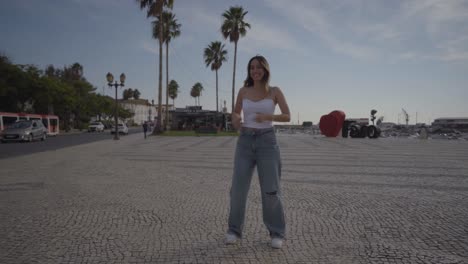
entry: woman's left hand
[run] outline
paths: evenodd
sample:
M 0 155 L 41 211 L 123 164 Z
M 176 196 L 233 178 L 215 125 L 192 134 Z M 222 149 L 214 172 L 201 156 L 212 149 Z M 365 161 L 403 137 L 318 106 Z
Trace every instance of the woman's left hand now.
M 261 113 L 257 113 L 255 119 L 256 122 L 261 123 L 267 121 L 271 121 L 271 115 L 269 115 Z

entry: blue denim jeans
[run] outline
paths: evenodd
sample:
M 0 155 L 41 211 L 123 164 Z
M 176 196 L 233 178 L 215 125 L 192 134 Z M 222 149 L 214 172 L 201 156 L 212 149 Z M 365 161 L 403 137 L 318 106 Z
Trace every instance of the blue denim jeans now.
M 254 168 L 257 167 L 261 192 L 263 213 L 263 220 L 269 232 L 271 237 L 277 237 L 284 238 L 285 234 L 285 221 L 281 197 L 280 187 L 281 169 L 280 151 L 276 141 L 276 137 L 273 128 L 266 128 L 268 129 L 252 130 L 242 129 L 237 143 L 234 164 L 234 169 L 230 194 L 230 210 L 228 224 L 229 227 L 228 232 L 235 234 L 242 238 L 242 233 L 245 215 L 246 203 Z

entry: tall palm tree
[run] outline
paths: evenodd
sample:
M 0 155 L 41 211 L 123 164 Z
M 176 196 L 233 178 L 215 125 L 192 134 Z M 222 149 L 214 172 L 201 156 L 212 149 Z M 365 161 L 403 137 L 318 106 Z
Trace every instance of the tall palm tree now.
M 248 27 L 250 30 L 250 24 L 244 21 L 244 17 L 248 12 L 244 10 L 241 6 L 232 6 L 222 14 L 224 18 L 221 28 L 222 35 L 226 40 L 229 36 L 229 41 L 234 43 L 235 47 L 234 56 L 233 79 L 232 86 L 232 114 L 234 111 L 235 84 L 236 67 L 237 47 L 237 43 L 240 37 L 245 37 Z
M 190 92 L 191 98 L 192 96 L 195 100 L 195 105 L 197 105 L 197 95 L 198 97 L 197 92 L 196 90 L 193 86 Z
M 178 83 L 174 80 L 171 80 L 168 87 L 169 96 L 173 101 L 173 105 L 175 108 L 175 99 L 177 98 L 179 91 L 179 87 Z
M 166 45 L 166 96 L 165 119 L 168 120 L 168 102 L 169 72 L 168 57 L 169 59 L 169 44 L 172 39 L 178 37 L 180 33 L 181 24 L 178 23 L 174 13 L 164 11 L 162 16 L 163 32 L 163 41 Z M 153 37 L 158 39 L 159 34 L 160 24 L 159 19 L 153 21 Z M 166 122 L 166 127 L 167 125 L 167 120 Z
M 168 7 L 168 8 L 172 9 L 174 0 L 136 0 L 136 2 L 140 4 L 140 9 L 147 9 L 147 17 L 159 17 L 159 21 L 163 21 L 162 16 L 164 7 Z M 162 51 L 163 39 L 162 35 L 163 31 L 162 26 L 164 25 L 160 22 L 160 27 L 158 39 L 159 41 L 159 71 L 158 94 L 158 123 L 156 129 L 154 129 L 154 133 L 161 133 L 162 109 L 162 57 L 163 49 Z
M 198 83 L 195 83 L 191 90 L 191 96 L 195 98 L 195 101 L 198 97 L 198 105 L 200 105 L 200 101 L 199 97 L 201 96 L 201 93 L 204 89 L 201 83 L 200 82 L 196 82 Z M 195 104 L 197 104 L 196 102 Z
M 206 67 L 210 66 L 211 64 L 211 68 L 212 72 L 214 70 L 216 74 L 216 109 L 217 113 L 219 111 L 218 104 L 218 70 L 222 65 L 223 61 L 227 61 L 227 52 L 224 48 L 224 44 L 218 41 L 214 42 L 210 42 L 212 43 L 204 50 L 204 56 Z

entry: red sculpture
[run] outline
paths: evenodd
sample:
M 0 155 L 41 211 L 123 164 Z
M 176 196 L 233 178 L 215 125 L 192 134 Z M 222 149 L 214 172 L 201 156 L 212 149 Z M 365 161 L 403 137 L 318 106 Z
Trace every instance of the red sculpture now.
M 321 131 L 321 133 L 327 137 L 335 137 L 339 134 L 346 116 L 344 112 L 339 110 L 336 110 L 331 112 L 327 115 L 323 115 L 320 119 L 319 127 Z

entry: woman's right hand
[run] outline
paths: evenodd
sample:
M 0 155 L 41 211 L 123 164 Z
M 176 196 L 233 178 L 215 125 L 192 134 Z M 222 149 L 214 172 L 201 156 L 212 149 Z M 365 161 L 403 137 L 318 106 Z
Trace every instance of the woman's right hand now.
M 231 117 L 232 121 L 232 123 L 233 127 L 237 130 L 239 130 L 241 126 L 241 118 L 240 114 L 234 113 L 233 113 Z

